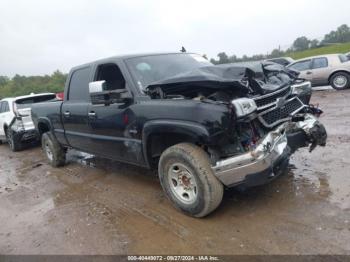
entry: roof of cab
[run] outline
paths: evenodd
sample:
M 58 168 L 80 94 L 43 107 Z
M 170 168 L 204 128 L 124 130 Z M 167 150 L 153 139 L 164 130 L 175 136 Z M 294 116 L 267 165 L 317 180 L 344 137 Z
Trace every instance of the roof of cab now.
M 175 54 L 194 54 L 196 53 L 184 52 L 156 52 L 152 53 L 145 53 L 129 54 L 113 56 L 105 58 L 100 59 L 90 62 L 75 66 L 71 69 L 71 71 L 97 63 L 103 63 L 104 61 L 115 60 L 124 60 L 132 58 L 148 56 L 166 55 Z

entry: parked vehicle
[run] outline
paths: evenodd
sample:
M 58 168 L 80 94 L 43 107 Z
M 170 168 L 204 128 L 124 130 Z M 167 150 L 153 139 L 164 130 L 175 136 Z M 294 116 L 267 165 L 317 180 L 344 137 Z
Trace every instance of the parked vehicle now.
M 35 94 L 13 98 L 5 98 L 0 101 L 0 142 L 7 141 L 12 151 L 19 151 L 22 147 L 22 143 L 27 142 L 38 139 L 38 134 L 35 129 L 34 125 L 31 118 L 31 106 L 36 103 L 41 102 L 47 101 L 55 98 L 55 94 L 46 93 L 44 94 Z
M 289 57 L 280 57 L 276 58 L 266 59 L 266 61 L 268 61 L 280 64 L 281 65 L 286 66 L 294 62 L 295 60 L 293 58 Z
M 307 80 L 311 82 L 312 86 L 331 85 L 334 89 L 341 90 L 345 89 L 350 87 L 350 59 L 346 55 L 342 54 L 331 54 L 329 55 L 324 55 L 305 58 L 297 61 L 287 66 L 287 68 L 300 71 L 299 77 Z
M 348 58 L 349 60 L 350 58 L 350 52 L 349 52 L 345 54 Z
M 297 97 L 298 87 L 292 91 L 291 86 L 296 78 L 288 71 L 275 70 L 276 65 L 264 67 L 264 80 L 259 79 L 251 68 L 231 65 L 221 66 L 214 66 L 199 55 L 186 53 L 133 55 L 113 57 L 97 61 L 73 68 L 68 75 L 64 93 L 64 101 L 42 103 L 32 106 L 32 117 L 37 130 L 42 138 L 42 147 L 50 164 L 55 167 L 64 165 L 67 148 L 73 148 L 96 155 L 149 168 L 158 169 L 159 179 L 164 191 L 175 207 L 192 216 L 203 217 L 215 210 L 222 200 L 224 187 L 247 187 L 259 185 L 269 182 L 283 173 L 287 166 L 291 153 L 303 146 L 310 146 L 310 151 L 317 145 L 325 146 L 327 134 L 324 127 L 312 114 L 312 110 Z M 305 86 L 301 85 L 299 89 L 304 90 Z

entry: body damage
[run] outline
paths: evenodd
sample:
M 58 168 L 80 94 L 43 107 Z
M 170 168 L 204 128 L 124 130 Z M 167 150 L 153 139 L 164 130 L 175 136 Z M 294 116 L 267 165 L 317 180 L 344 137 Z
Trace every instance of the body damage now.
M 217 139 L 210 138 L 207 142 L 211 141 L 214 143 L 205 143 L 216 162 L 229 157 L 237 156 L 253 150 L 268 133 L 278 127 L 285 133 L 290 150 L 289 154 L 301 147 L 310 146 L 310 152 L 318 145 L 325 146 L 327 136 L 324 126 L 312 117 L 312 115 L 319 115 L 323 112 L 309 104 L 311 93 L 310 83 L 298 78 L 298 72 L 289 70 L 282 66 L 271 62 L 245 63 L 203 67 L 156 82 L 148 86 L 147 93 L 153 99 L 160 101 L 174 101 L 179 105 L 185 101 L 200 102 L 204 105 L 210 104 L 222 109 L 222 117 L 216 116 L 216 121 L 204 123 L 205 124 L 211 123 L 217 125 Z M 246 98 L 254 100 L 256 109 L 240 118 L 234 101 Z M 203 114 L 210 115 L 211 110 L 206 108 Z

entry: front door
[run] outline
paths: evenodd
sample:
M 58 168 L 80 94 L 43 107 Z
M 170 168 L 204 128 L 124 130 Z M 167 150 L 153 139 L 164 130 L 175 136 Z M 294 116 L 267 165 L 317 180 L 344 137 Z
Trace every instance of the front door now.
M 84 151 L 89 151 L 89 144 L 90 140 L 89 138 L 90 132 L 88 122 L 88 107 L 90 103 L 90 98 L 88 89 L 88 85 L 90 81 L 90 67 L 85 67 L 77 69 L 70 74 L 70 78 L 68 92 L 66 99 L 62 106 L 61 113 L 62 120 L 64 127 L 64 132 L 67 140 L 70 146 L 77 149 Z
M 124 102 L 107 105 L 89 105 L 88 110 L 89 123 L 91 135 L 90 134 L 91 144 L 94 152 L 99 155 L 109 158 L 134 163 L 140 163 L 143 161 L 141 140 L 136 138 L 136 122 L 130 108 L 132 106 L 132 102 Z M 124 78 L 118 66 L 112 62 L 107 64 L 102 64 L 97 67 L 96 75 L 93 81 L 98 81 L 105 80 L 108 91 L 117 90 L 123 90 L 129 92 Z

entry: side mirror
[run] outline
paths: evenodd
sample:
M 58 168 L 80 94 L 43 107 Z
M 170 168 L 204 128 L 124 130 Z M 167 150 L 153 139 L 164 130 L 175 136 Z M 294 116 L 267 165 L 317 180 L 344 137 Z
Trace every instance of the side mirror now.
M 106 91 L 107 87 L 106 89 L 106 81 L 104 80 L 100 81 L 96 81 L 92 82 L 89 83 L 89 91 L 90 95 L 93 94 L 98 93 L 102 93 L 100 92 Z
M 131 101 L 132 100 L 132 96 L 127 89 L 123 89 L 107 90 L 107 85 L 105 80 L 101 81 L 90 82 L 89 85 L 89 91 L 91 99 L 92 104 L 101 104 L 108 105 L 116 103 L 121 104 L 125 104 Z

